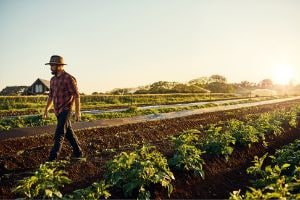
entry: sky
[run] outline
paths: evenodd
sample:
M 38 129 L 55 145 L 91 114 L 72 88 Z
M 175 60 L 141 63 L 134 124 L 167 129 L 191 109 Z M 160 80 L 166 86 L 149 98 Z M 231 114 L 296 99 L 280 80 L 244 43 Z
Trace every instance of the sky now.
M 257 83 L 267 78 L 271 78 L 275 82 L 282 83 L 292 80 L 295 84 L 300 83 L 300 1 L 296 0 L 91 0 L 87 1 L 81 0 L 0 0 L 0 91 L 7 86 L 24 85 L 30 85 L 38 78 L 50 80 L 51 75 L 49 66 L 43 65 L 50 60 L 51 55 L 62 55 L 67 65 L 64 69 L 77 78 L 79 91 L 88 94 L 95 92 L 104 92 L 117 88 L 137 87 L 153 83 L 157 81 L 174 81 L 184 83 L 195 78 L 217 74 L 225 76 L 230 84 L 245 81 Z

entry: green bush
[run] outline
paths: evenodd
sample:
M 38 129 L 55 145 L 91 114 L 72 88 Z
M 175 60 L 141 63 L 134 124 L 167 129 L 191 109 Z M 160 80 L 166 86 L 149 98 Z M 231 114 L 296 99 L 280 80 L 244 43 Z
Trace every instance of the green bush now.
M 200 131 L 196 129 L 192 129 L 185 131 L 181 133 L 178 137 L 174 137 L 172 136 L 170 137 L 173 142 L 174 142 L 175 148 L 179 147 L 180 145 L 187 144 L 195 146 L 199 145 L 199 138 L 198 134 L 200 134 Z
M 275 119 L 274 115 L 273 115 L 269 113 L 262 113 L 258 118 L 253 121 L 249 122 L 249 124 L 256 128 L 260 133 L 268 134 L 272 134 L 276 136 L 281 134 L 283 129 L 282 130 L 281 124 L 283 124 L 279 121 Z
M 213 155 L 223 155 L 227 161 L 233 150 L 232 144 L 233 145 L 236 143 L 235 139 L 230 133 L 226 132 L 220 132 L 222 131 L 222 127 L 211 124 L 207 127 L 209 128 L 205 130 L 206 134 L 205 135 L 202 139 L 200 145 L 201 149 L 203 150 L 207 153 Z
M 0 130 L 8 130 L 12 128 L 13 128 L 32 127 L 48 125 L 49 124 L 53 124 L 56 120 L 54 115 L 52 114 L 50 114 L 48 119 L 44 119 L 43 120 L 42 115 L 27 116 L 19 117 L 21 116 L 16 117 L 6 118 L 0 119 Z
M 256 156 L 253 162 L 255 164 L 247 169 L 247 173 L 253 175 L 256 179 L 252 181 L 253 187 L 249 187 L 249 191 L 248 189 L 243 196 L 240 190 L 230 193 L 230 199 L 234 200 L 247 199 L 300 199 L 300 174 L 299 159 L 296 157 L 299 157 L 299 140 L 297 140 L 290 144 L 285 146 L 279 150 L 277 150 L 274 156 L 269 156 L 272 160 L 273 165 L 268 165 L 263 168 L 265 159 L 267 158 L 267 154 L 260 158 Z
M 169 160 L 169 165 L 181 169 L 188 171 L 193 171 L 195 175 L 198 175 L 204 178 L 204 172 L 203 167 L 204 161 L 201 157 L 202 153 L 200 149 L 199 149 L 194 146 L 186 144 L 183 144 L 178 147 L 175 150 L 174 156 Z
M 189 171 L 193 171 L 195 175 L 198 175 L 204 178 L 204 174 L 203 167 L 204 161 L 201 157 L 201 156 L 203 152 L 195 146 L 197 146 L 199 142 L 199 138 L 197 134 L 195 133 L 201 133 L 197 130 L 190 130 L 185 132 L 184 132 L 180 135 L 177 137 L 172 137 L 172 141 L 174 142 L 174 153 L 173 157 L 169 160 L 169 165 L 179 169 L 181 169 Z
M 249 190 L 243 195 L 240 194 L 240 191 L 236 191 L 230 194 L 230 198 L 228 198 L 232 200 L 241 199 L 300 199 L 300 170 L 299 166 L 291 175 L 285 175 L 285 170 L 291 165 L 285 164 L 281 166 L 275 165 L 274 167 L 268 166 L 265 167 L 263 175 L 261 178 L 255 181 L 255 187 L 249 187 Z
M 260 134 L 256 128 L 250 125 L 248 125 L 241 121 L 233 119 L 229 121 L 227 127 L 226 132 L 228 132 L 228 134 L 232 134 L 232 135 L 236 140 L 236 144 L 238 144 L 242 146 L 246 146 L 251 147 L 251 143 L 258 143 L 261 136 L 264 141 L 264 137 L 261 135 Z
M 126 112 L 131 113 L 135 113 L 139 111 L 139 108 L 136 106 L 130 106 L 126 111 Z
M 107 184 L 106 185 L 105 181 L 101 181 L 100 183 L 95 182 L 90 186 L 84 189 L 80 189 L 73 191 L 73 193 L 66 196 L 65 199 L 82 199 L 86 200 L 91 199 L 96 200 L 100 199 L 104 197 L 106 199 L 110 197 L 112 195 L 106 190 L 111 186 Z
M 274 156 L 272 156 L 272 162 L 278 164 L 278 165 L 282 165 L 285 163 L 289 163 L 291 166 L 291 171 L 295 170 L 296 166 L 299 166 L 300 164 L 300 140 L 295 140 L 294 142 L 290 144 L 283 147 L 275 152 Z
M 34 174 L 33 176 L 25 178 L 19 181 L 19 185 L 18 185 L 11 191 L 15 193 L 21 194 L 21 196 L 26 198 L 33 199 L 40 198 L 38 199 L 58 198 L 62 198 L 62 194 L 59 190 L 59 188 L 64 186 L 64 184 L 68 184 L 72 181 L 67 177 L 67 173 L 61 169 L 68 163 L 65 161 L 60 161 L 58 162 L 46 162 L 45 164 L 41 164 L 38 170 Z
M 154 146 L 144 146 L 131 153 L 124 152 L 114 157 L 114 159 L 108 163 L 106 176 L 109 183 L 118 187 L 122 189 L 124 193 L 125 197 L 132 197 L 133 192 L 138 192 L 138 198 L 143 199 L 150 199 L 150 195 L 149 186 L 152 184 L 159 184 L 164 187 L 168 189 L 169 197 L 173 190 L 173 185 L 172 187 L 171 181 L 175 179 L 173 175 L 168 166 L 166 158 L 164 158 L 162 154 L 157 151 Z

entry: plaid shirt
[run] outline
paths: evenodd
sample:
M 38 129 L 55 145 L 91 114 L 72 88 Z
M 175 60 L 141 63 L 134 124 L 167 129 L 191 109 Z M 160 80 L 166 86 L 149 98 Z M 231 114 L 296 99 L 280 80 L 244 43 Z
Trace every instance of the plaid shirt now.
M 75 98 L 79 98 L 80 97 L 77 86 L 76 79 L 71 75 L 64 71 L 59 77 L 55 76 L 52 77 L 50 81 L 50 88 L 49 97 L 53 99 L 54 109 L 55 114 L 57 115 L 63 111 L 64 110 L 71 110 Z

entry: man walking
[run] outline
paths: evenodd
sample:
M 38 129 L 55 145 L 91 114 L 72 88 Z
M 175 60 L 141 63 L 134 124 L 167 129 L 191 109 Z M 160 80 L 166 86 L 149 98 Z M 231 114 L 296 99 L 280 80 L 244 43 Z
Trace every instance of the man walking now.
M 44 118 L 48 118 L 48 111 L 53 102 L 54 107 L 54 111 L 57 118 L 57 125 L 54 138 L 54 144 L 51 150 L 48 161 L 52 161 L 57 159 L 57 156 L 61 149 L 63 142 L 65 136 L 68 141 L 72 147 L 73 151 L 73 157 L 78 158 L 82 157 L 82 151 L 79 145 L 78 139 L 73 130 L 71 124 L 70 118 L 72 107 L 75 101 L 75 120 L 79 121 L 81 116 L 80 111 L 80 97 L 77 86 L 76 79 L 71 75 L 64 71 L 64 66 L 65 64 L 62 56 L 54 55 L 50 57 L 50 62 L 44 65 L 51 65 L 51 72 L 54 76 L 50 79 L 50 89 L 46 107 L 44 113 Z

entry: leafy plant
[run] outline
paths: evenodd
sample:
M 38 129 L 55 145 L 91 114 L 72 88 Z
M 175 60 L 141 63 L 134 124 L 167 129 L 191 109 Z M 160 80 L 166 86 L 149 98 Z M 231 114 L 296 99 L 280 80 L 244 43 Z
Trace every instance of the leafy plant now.
M 102 181 L 98 183 L 96 182 L 94 183 L 90 186 L 84 189 L 80 189 L 73 191 L 73 193 L 66 196 L 65 198 L 68 199 L 85 199 L 83 200 L 90 199 L 94 199 L 94 200 L 103 198 L 104 197 L 106 199 L 110 197 L 111 195 L 107 190 L 110 186 L 110 185 L 105 183 L 105 181 Z
M 269 113 L 264 113 L 259 116 L 257 120 L 256 118 L 255 121 L 251 121 L 253 122 L 249 124 L 253 126 L 260 132 L 266 134 L 273 134 L 276 136 L 281 134 L 283 129 L 282 130 L 281 123 L 280 121 L 279 121 L 273 116 Z
M 263 163 L 265 160 L 267 156 L 267 154 L 266 153 L 263 157 L 259 158 L 256 156 L 255 155 L 254 166 L 252 166 L 247 169 L 247 173 L 248 173 L 256 176 L 260 178 L 254 181 L 253 180 L 253 185 L 259 188 L 265 187 L 275 182 L 276 182 L 277 179 L 279 179 L 283 171 L 286 171 L 290 166 L 290 164 L 286 163 L 280 166 L 278 165 L 273 166 L 275 167 L 269 166 L 271 165 L 266 166 L 264 170 L 262 169 Z
M 0 130 L 8 130 L 12 128 L 16 128 L 29 127 L 41 126 L 49 124 L 54 123 L 56 119 L 55 119 L 54 115 L 51 114 L 48 119 L 43 119 L 41 115 L 27 116 L 21 116 L 4 118 L 0 119 L 0 128 L 1 126 Z
M 294 142 L 281 148 L 282 149 L 276 150 L 274 157 L 273 155 L 272 158 L 272 162 L 277 164 L 282 165 L 285 163 L 289 163 L 291 166 L 291 171 L 293 171 L 296 167 L 300 165 L 300 140 L 295 140 Z
M 159 184 L 164 187 L 168 189 L 169 197 L 173 190 L 173 185 L 172 187 L 171 181 L 175 179 L 167 164 L 167 160 L 156 150 L 154 146 L 145 146 L 145 145 L 133 152 L 129 153 L 123 152 L 116 156 L 115 156 L 113 160 L 108 163 L 106 176 L 109 183 L 123 189 L 124 195 L 127 197 L 131 197 L 134 191 L 138 191 L 138 198 L 145 199 L 150 199 L 150 192 L 148 188 L 152 184 Z
M 125 111 L 129 113 L 134 113 L 138 112 L 139 108 L 136 106 L 129 106 L 127 110 Z
M 173 142 L 174 142 L 175 146 L 175 148 L 181 146 L 179 145 L 186 144 L 193 145 L 195 146 L 199 144 L 199 138 L 198 134 L 200 134 L 200 131 L 196 129 L 191 129 L 183 132 L 177 137 L 172 136 L 170 137 Z
M 255 187 L 249 187 L 250 191 L 246 191 L 245 195 L 240 195 L 240 191 L 236 191 L 230 194 L 231 195 L 229 199 L 235 200 L 242 199 L 300 199 L 300 184 L 299 167 L 292 176 L 287 176 L 282 173 L 289 167 L 289 164 L 285 164 L 280 167 L 276 164 L 274 167 L 268 166 L 265 168 L 265 177 L 260 181 L 266 183 Z
M 64 186 L 64 184 L 68 184 L 72 181 L 67 177 L 67 173 L 61 169 L 68 163 L 65 161 L 61 161 L 57 162 L 55 161 L 53 162 L 46 162 L 45 164 L 41 164 L 38 170 L 34 174 L 33 176 L 25 178 L 19 181 L 19 185 L 13 188 L 12 192 L 21 194 L 23 196 L 30 199 L 34 199 L 38 198 L 42 199 L 51 198 L 62 198 L 62 194 L 59 190 L 59 188 Z
M 196 147 L 196 146 L 199 141 L 198 135 L 194 134 L 197 133 L 201 133 L 197 130 L 190 130 L 188 131 L 183 133 L 176 138 L 173 137 L 172 139 L 174 143 L 174 155 L 169 161 L 169 165 L 175 167 L 179 169 L 183 169 L 189 171 L 194 171 L 195 174 L 200 176 L 204 179 L 204 174 L 203 167 L 204 161 L 201 157 L 202 153 L 201 150 Z
M 236 141 L 235 139 L 230 133 L 226 132 L 220 132 L 222 131 L 222 127 L 211 124 L 207 127 L 209 128 L 205 130 L 206 134 L 201 141 L 200 145 L 201 149 L 205 151 L 206 153 L 214 155 L 223 155 L 228 161 L 229 156 L 233 151 L 233 147 L 230 145 L 234 145 Z
M 185 144 L 184 144 L 179 146 L 179 147 L 175 149 L 175 153 L 174 155 L 169 161 L 170 166 L 175 166 L 176 168 L 183 169 L 189 171 L 194 171 L 195 175 L 198 175 L 204 178 L 204 174 L 203 167 L 204 161 L 201 157 L 202 151 L 194 146 Z
M 252 166 L 247 169 L 247 173 L 254 175 L 257 179 L 253 183 L 253 187 L 249 187 L 249 189 L 243 196 L 240 190 L 230 193 L 230 199 L 234 200 L 247 199 L 300 199 L 300 173 L 299 160 L 294 162 L 295 154 L 294 150 L 298 151 L 299 147 L 299 140 L 297 140 L 291 144 L 286 146 L 279 150 L 277 150 L 274 156 L 269 156 L 272 158 L 273 166 L 269 165 L 262 169 L 263 163 L 267 156 L 267 154 L 260 158 L 259 159 L 256 155 L 254 161 L 254 166 Z
M 232 134 L 232 135 L 236 140 L 236 144 L 241 144 L 239 145 L 251 147 L 252 142 L 253 143 L 257 143 L 259 141 L 260 137 L 264 140 L 264 139 L 263 135 L 260 135 L 257 129 L 250 125 L 249 125 L 244 122 L 237 120 L 234 119 L 229 121 L 227 127 L 226 131 L 230 133 L 227 134 Z
M 247 169 L 247 173 L 250 174 L 251 174 L 255 176 L 260 176 L 264 177 L 265 176 L 265 172 L 262 169 L 263 164 L 268 154 L 267 152 L 266 154 L 265 154 L 260 158 L 257 156 L 255 156 L 253 162 L 252 160 L 253 165 L 254 166 L 252 166 Z

